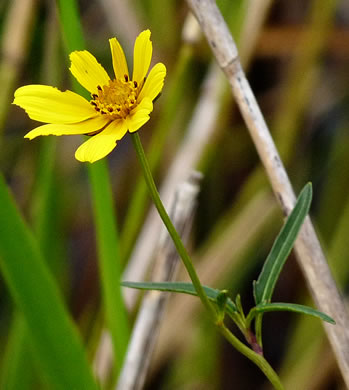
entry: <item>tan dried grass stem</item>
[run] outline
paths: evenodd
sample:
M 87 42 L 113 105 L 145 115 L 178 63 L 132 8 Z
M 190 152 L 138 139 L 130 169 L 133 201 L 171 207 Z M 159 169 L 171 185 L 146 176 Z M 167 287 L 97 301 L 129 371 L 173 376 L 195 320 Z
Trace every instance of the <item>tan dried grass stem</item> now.
M 168 296 L 169 294 L 157 291 L 148 291 L 143 299 L 133 331 L 127 354 L 116 390 L 138 390 L 142 389 L 144 384 L 149 365 L 157 338 L 160 326 Z M 188 180 L 179 185 L 172 203 L 170 215 L 177 230 L 183 238 L 187 236 L 191 224 L 193 212 L 196 204 L 196 198 L 199 190 L 198 181 L 199 177 L 195 171 Z M 179 256 L 167 232 L 163 229 L 155 262 L 152 279 L 154 281 L 168 281 L 174 279 L 179 261 Z
M 227 77 L 232 89 L 232 91 L 269 178 L 275 194 L 285 214 L 288 215 L 295 203 L 295 196 L 289 179 L 259 107 L 241 66 L 236 46 L 227 26 L 214 0 L 186 0 L 199 22 L 219 65 Z M 319 309 L 333 317 L 338 325 L 323 324 L 347 386 L 349 387 L 349 318 L 346 308 L 333 279 L 323 252 L 309 217 L 307 217 L 295 245 L 298 260 L 309 286 L 312 295 Z
M 6 21 L 4 26 L 2 44 L 1 48 L 0 77 L 1 88 L 0 93 L 0 133 L 2 133 L 3 126 L 5 122 L 13 91 L 16 80 L 24 59 L 27 53 L 28 40 L 30 36 L 30 30 L 38 1 L 36 0 L 13 0 L 10 4 Z

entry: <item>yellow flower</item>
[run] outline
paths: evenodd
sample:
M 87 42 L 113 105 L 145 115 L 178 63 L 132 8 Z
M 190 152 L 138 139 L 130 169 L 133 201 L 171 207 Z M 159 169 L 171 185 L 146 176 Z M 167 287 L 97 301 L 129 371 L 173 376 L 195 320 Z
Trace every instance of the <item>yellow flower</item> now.
M 128 131 L 135 132 L 149 120 L 149 115 L 153 108 L 153 101 L 161 91 L 166 73 L 166 67 L 161 63 L 157 63 L 151 70 L 147 78 L 152 55 L 152 43 L 150 39 L 150 30 L 145 30 L 136 38 L 134 49 L 134 62 L 132 79 L 130 78 L 127 64 L 123 50 L 116 38 L 109 40 L 111 50 L 115 79 L 110 79 L 106 71 L 88 51 L 75 51 L 70 54 L 71 65 L 70 70 L 79 83 L 90 92 L 92 98 L 89 102 L 81 96 L 68 90 L 63 92 L 54 87 L 42 85 L 29 85 L 18 88 L 15 93 L 15 98 L 13 103 L 21 107 L 26 111 L 30 118 L 47 124 L 38 127 L 26 134 L 25 137 L 31 139 L 41 135 L 63 135 L 86 134 L 93 136 L 77 149 L 75 156 L 77 160 L 82 161 L 94 162 L 104 157 L 114 149 L 117 141 L 121 139 Z

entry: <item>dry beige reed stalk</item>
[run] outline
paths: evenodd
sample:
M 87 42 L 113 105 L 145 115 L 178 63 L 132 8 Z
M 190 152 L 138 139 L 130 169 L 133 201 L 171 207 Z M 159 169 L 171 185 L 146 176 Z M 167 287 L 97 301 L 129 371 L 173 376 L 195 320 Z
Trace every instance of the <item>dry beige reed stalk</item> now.
M 231 86 L 232 91 L 266 171 L 275 194 L 285 214 L 287 216 L 295 204 L 295 196 L 289 179 L 259 107 L 241 66 L 236 45 L 224 20 L 214 0 L 186 0 L 197 19 L 206 37 L 219 65 L 225 74 Z M 318 309 L 332 316 L 336 322 L 336 326 L 324 324 L 325 329 L 345 381 L 349 388 L 349 317 L 343 300 L 333 279 L 323 252 L 309 217 L 307 217 L 295 245 L 296 252 L 298 260 Z
M 169 294 L 157 291 L 148 291 L 142 301 L 141 305 L 133 330 L 125 362 L 120 375 L 116 390 L 142 390 L 153 353 L 154 348 L 158 338 L 159 330 Z M 193 172 L 188 180 L 179 185 L 172 203 L 170 215 L 171 219 L 180 235 L 185 239 L 188 235 L 190 229 L 197 196 L 199 191 L 199 180 L 202 177 L 197 172 Z M 174 280 L 180 259 L 172 241 L 164 227 L 163 228 L 151 279 L 153 281 L 167 281 Z
M 0 81 L 1 85 L 0 98 L 0 133 L 2 132 L 10 102 L 12 98 L 13 90 L 18 73 L 20 70 L 24 59 L 27 53 L 29 33 L 32 23 L 38 1 L 36 0 L 13 0 L 10 4 L 3 30 L 3 36 L 0 56 L 1 60 L 0 65 Z
M 156 291 L 150 291 L 143 300 L 133 331 L 125 362 L 119 380 L 117 389 L 128 390 L 141 389 L 147 373 L 155 342 L 157 338 L 157 332 L 165 305 L 166 301 L 163 293 Z M 185 238 L 190 228 L 199 190 L 200 173 L 192 171 L 186 181 L 179 181 L 174 192 L 169 200 L 170 217 L 179 233 Z M 171 240 L 163 225 L 157 237 L 158 245 L 152 280 L 156 281 L 171 280 L 174 276 L 179 257 Z M 110 334 L 107 330 L 103 330 L 94 361 L 94 371 L 103 384 L 108 378 L 113 365 L 113 354 Z M 125 293 L 134 290 L 126 288 Z

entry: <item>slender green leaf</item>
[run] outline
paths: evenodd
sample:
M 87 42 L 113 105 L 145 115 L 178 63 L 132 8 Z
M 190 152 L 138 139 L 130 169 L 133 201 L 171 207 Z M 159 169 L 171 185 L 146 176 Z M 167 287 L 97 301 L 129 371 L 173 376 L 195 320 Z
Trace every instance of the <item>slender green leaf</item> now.
M 64 43 L 68 51 L 71 52 L 75 50 L 83 50 L 85 47 L 85 42 L 81 25 L 79 14 L 78 5 L 76 1 L 62 0 L 56 0 L 57 5 L 59 10 L 59 16 L 61 24 L 63 35 Z
M 0 175 L 0 225 L 1 229 L 0 240 L 0 270 L 14 299 L 24 316 L 31 336 L 31 341 L 36 351 L 42 367 L 53 388 L 62 389 L 97 389 L 96 385 L 85 355 L 84 349 L 75 327 L 65 307 L 59 291 L 42 257 L 37 244 L 29 229 L 23 221 L 7 189 L 4 179 Z
M 62 220 L 64 213 L 62 213 L 61 191 L 58 191 L 59 183 L 59 175 L 55 168 L 57 137 L 42 137 L 39 142 L 40 146 L 34 174 L 35 179 L 30 204 L 30 213 L 33 230 L 41 251 L 48 266 L 64 292 L 67 278 L 65 271 L 66 263 L 61 260 L 65 255 L 65 236 L 62 232 Z M 4 364 L 0 376 L 0 388 L 6 390 L 32 390 L 35 382 L 35 387 L 40 388 L 39 382 L 40 372 L 35 355 L 30 343 L 30 334 L 22 314 L 18 309 L 13 315 L 10 326 L 10 332 L 6 346 Z M 43 54 L 42 75 L 39 80 L 52 85 L 57 85 L 62 68 L 61 63 L 61 53 L 58 49 L 59 31 L 52 28 L 52 19 L 48 18 L 45 22 L 45 44 Z
M 236 306 L 239 313 L 243 316 L 244 316 L 244 313 L 241 301 L 241 295 L 239 294 L 237 294 L 235 301 Z
M 120 284 L 126 287 L 139 289 L 144 290 L 153 290 L 170 292 L 181 293 L 197 296 L 197 293 L 192 283 L 180 282 L 133 282 L 125 281 Z M 202 286 L 209 300 L 217 303 L 217 297 L 221 295 L 222 292 L 220 290 L 211 288 L 206 286 Z M 227 298 L 226 305 L 226 310 L 228 314 L 233 313 L 237 313 L 237 309 L 236 306 L 230 298 Z
M 4 349 L 4 357 L 0 380 L 0 388 L 4 390 L 15 390 L 19 389 L 24 390 L 31 390 L 36 376 L 37 370 L 36 363 L 32 357 L 34 355 L 30 343 L 30 333 L 27 328 L 25 320 L 21 312 L 17 311 L 14 315 L 7 341 L 6 347 Z
M 219 323 L 223 323 L 226 312 L 226 307 L 228 298 L 228 290 L 221 290 L 219 294 L 217 295 L 216 299 L 217 313 L 217 317 L 216 321 Z
M 117 371 L 121 368 L 123 359 L 126 353 L 129 337 L 129 328 L 127 315 L 120 286 L 121 274 L 121 266 L 118 236 L 115 221 L 115 213 L 113 205 L 112 195 L 106 162 L 101 161 L 88 166 L 92 193 L 98 248 L 99 265 L 107 323 L 112 336 L 115 353 L 117 357 Z
M 107 165 L 105 160 L 92 164 L 88 164 L 88 169 L 91 186 L 97 241 L 100 273 L 104 305 L 108 327 L 111 333 L 114 350 L 116 368 L 117 372 L 121 368 L 122 362 L 126 352 L 130 333 L 127 315 L 119 282 L 121 279 L 121 266 L 118 235 L 114 210 L 111 187 Z M 57 0 L 60 12 L 60 16 L 63 34 L 67 50 L 67 56 L 71 51 L 84 49 L 84 39 L 78 11 L 77 2 L 73 0 Z M 89 94 L 79 85 L 74 83 L 74 90 L 89 99 Z
M 216 300 L 217 305 L 220 311 L 225 311 L 225 307 L 228 299 L 228 290 L 221 290 L 219 294 L 217 295 Z
M 273 246 L 265 262 L 262 270 L 257 281 L 254 282 L 254 295 L 256 304 L 270 301 L 274 288 L 284 264 L 292 249 L 298 233 L 305 218 L 308 213 L 312 197 L 312 187 L 310 182 L 303 189 L 297 200 L 295 207 L 293 209 L 275 241 Z
M 329 316 L 319 311 L 308 306 L 290 303 L 276 303 L 263 303 L 259 304 L 253 309 L 257 313 L 261 313 L 277 311 L 288 311 L 313 316 L 321 319 L 332 324 L 335 324 L 335 321 Z

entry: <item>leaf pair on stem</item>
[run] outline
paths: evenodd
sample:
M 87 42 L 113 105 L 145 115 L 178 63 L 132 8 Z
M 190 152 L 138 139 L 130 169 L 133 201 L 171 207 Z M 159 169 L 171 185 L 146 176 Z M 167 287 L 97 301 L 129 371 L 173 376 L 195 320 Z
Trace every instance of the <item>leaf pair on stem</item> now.
M 310 307 L 297 304 L 287 303 L 279 303 L 271 302 L 272 295 L 277 281 L 284 265 L 292 249 L 300 229 L 308 213 L 312 198 L 312 187 L 309 182 L 303 189 L 298 198 L 294 208 L 290 214 L 276 239 L 257 280 L 253 282 L 254 297 L 256 305 L 245 316 L 241 303 L 240 295 L 237 295 L 235 302 L 228 296 L 227 290 L 220 290 L 205 286 L 202 286 L 207 297 L 214 305 L 217 311 L 217 322 L 223 323 L 225 315 L 228 315 L 238 327 L 254 351 L 261 355 L 263 354 L 262 343 L 262 324 L 263 314 L 267 312 L 278 311 L 287 311 L 314 316 L 335 325 L 335 321 L 329 316 Z M 124 281 L 122 286 L 146 290 L 154 290 L 181 293 L 197 296 L 196 290 L 192 283 L 176 282 L 132 282 Z M 253 320 L 255 321 L 254 331 L 251 329 Z

